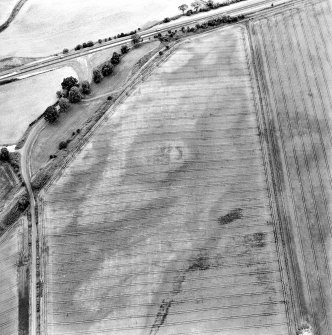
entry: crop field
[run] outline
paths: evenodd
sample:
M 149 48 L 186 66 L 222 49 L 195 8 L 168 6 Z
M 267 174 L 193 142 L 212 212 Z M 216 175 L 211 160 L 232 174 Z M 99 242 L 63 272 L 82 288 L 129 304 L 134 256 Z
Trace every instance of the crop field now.
M 6 164 L 1 164 L 0 167 L 0 186 L 1 184 L 0 191 L 0 210 L 1 210 L 5 203 L 9 198 L 9 196 L 14 188 L 17 184 L 17 179 L 14 174 L 14 173 L 11 172 L 10 167 Z
M 39 200 L 41 244 L 43 248 L 42 277 L 44 284 L 41 312 L 41 332 L 48 335 L 89 334 L 168 334 L 283 335 L 288 333 L 287 310 L 271 212 L 256 118 L 256 92 L 253 88 L 247 61 L 249 45 L 245 28 L 237 26 L 197 37 L 178 46 L 174 53 L 131 93 L 123 103 L 110 113 L 72 162 L 52 184 L 41 193 Z
M 19 287 L 18 280 L 19 276 L 18 269 L 21 259 L 21 253 L 23 245 L 23 225 L 26 219 L 22 218 L 15 226 L 5 233 L 0 239 L 0 269 L 1 273 L 0 278 L 0 333 L 3 335 L 17 335 L 19 332 L 19 309 L 18 305 L 19 299 Z
M 296 313 L 299 319 L 307 320 L 315 327 L 315 334 L 327 335 L 332 333 L 332 289 L 331 285 L 332 255 L 331 193 L 332 189 L 331 164 L 332 137 L 331 133 L 332 81 L 332 67 L 331 10 L 327 1 L 321 1 L 290 11 L 253 22 L 250 27 L 258 78 L 261 82 L 260 88 L 263 96 L 263 114 L 261 119 L 271 150 L 271 158 L 274 162 L 275 180 L 278 185 L 277 196 L 279 203 L 279 213 L 283 227 L 293 236 L 290 242 L 289 254 L 295 275 L 293 281 Z
M 24 133 L 30 123 L 43 113 L 47 107 L 56 101 L 56 92 L 61 87 L 61 83 L 64 77 L 72 75 L 78 77 L 71 67 L 64 67 L 59 69 L 41 74 L 5 85 L 0 86 L 0 99 L 1 103 L 0 118 L 0 144 L 15 144 Z

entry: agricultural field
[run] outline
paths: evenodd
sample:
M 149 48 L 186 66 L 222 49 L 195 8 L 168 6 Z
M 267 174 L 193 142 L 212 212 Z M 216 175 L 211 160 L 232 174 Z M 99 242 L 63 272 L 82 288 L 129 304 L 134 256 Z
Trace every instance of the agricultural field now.
M 71 106 L 71 110 L 67 113 L 62 115 L 57 123 L 53 125 L 47 125 L 37 136 L 31 158 L 31 166 L 33 174 L 46 163 L 49 161 L 49 155 L 57 151 L 59 142 L 70 138 L 74 132 L 84 124 L 94 113 L 105 100 L 108 95 L 113 95 L 114 92 L 120 90 L 129 78 L 131 71 L 140 58 L 159 47 L 160 42 L 151 42 L 143 44 L 138 48 L 133 49 L 123 57 L 120 64 L 114 68 L 112 75 L 104 78 L 102 82 L 97 85 L 92 83 L 92 94 L 86 100 L 79 104 Z M 98 53 L 85 57 L 85 63 L 88 69 L 89 74 L 92 74 L 93 69 L 104 62 L 110 59 L 114 51 L 119 52 L 119 48 Z
M 26 218 L 22 218 L 0 238 L 0 269 L 1 273 L 0 278 L 0 333 L 3 335 L 17 335 L 19 332 L 19 327 L 22 329 L 19 324 L 20 320 L 19 315 L 19 303 L 23 289 L 20 284 L 23 274 L 21 273 L 25 263 L 24 255 L 26 255 L 27 249 L 27 244 L 25 239 L 27 224 Z
M 274 163 L 274 176 L 277 187 L 277 194 L 279 213 L 284 230 L 288 230 L 292 239 L 288 241 L 290 262 L 293 267 L 294 306 L 299 320 L 306 320 L 313 325 L 316 334 L 325 335 L 332 334 L 332 283 L 331 279 L 332 261 L 332 242 L 331 203 L 332 189 L 331 166 L 332 138 L 331 132 L 332 82 L 332 69 L 331 8 L 328 1 L 318 1 L 313 4 L 307 3 L 293 10 L 252 22 L 250 28 L 255 62 L 263 100 L 262 130 L 265 134 L 269 144 L 271 159 Z
M 90 139 L 67 168 L 39 196 L 39 221 L 42 255 L 41 278 L 44 284 L 41 308 L 41 332 L 48 335 L 85 334 L 176 334 L 275 335 L 288 334 L 287 310 L 288 306 L 275 236 L 275 223 L 270 210 L 263 155 L 261 148 L 256 115 L 257 95 L 248 66 L 249 44 L 245 27 L 239 26 L 220 30 L 184 41 L 143 83 L 139 84 L 120 106 L 111 110 Z
M 0 86 L 0 99 L 1 103 L 0 120 L 0 145 L 8 145 L 15 144 L 21 137 L 27 129 L 29 124 L 41 115 L 48 106 L 56 101 L 56 91 L 60 89 L 63 78 L 72 75 L 78 77 L 73 69 L 69 67 L 64 67 L 59 69 L 41 74 L 8 84 Z

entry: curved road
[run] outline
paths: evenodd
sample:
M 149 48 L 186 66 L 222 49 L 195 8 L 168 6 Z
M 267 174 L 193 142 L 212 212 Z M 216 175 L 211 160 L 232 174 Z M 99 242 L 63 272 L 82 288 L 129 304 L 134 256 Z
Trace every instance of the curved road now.
M 4 23 L 0 25 L 0 32 L 4 31 L 5 29 L 9 27 L 10 24 L 15 18 L 23 6 L 27 1 L 28 0 L 19 0 L 15 5 L 8 18 Z
M 30 335 L 36 335 L 36 331 L 37 329 L 36 325 L 37 315 L 36 305 L 37 291 L 36 292 L 37 284 L 36 274 L 37 270 L 37 228 L 36 211 L 37 207 L 33 191 L 31 185 L 31 180 L 30 159 L 31 149 L 36 140 L 37 136 L 41 130 L 45 127 L 45 123 L 43 119 L 40 119 L 37 123 L 32 129 L 28 136 L 26 141 L 21 151 L 21 170 L 24 181 L 29 195 L 31 216 L 32 232 L 31 240 L 32 244 L 31 246 L 32 250 L 31 255 L 31 267 L 30 271 L 31 275 L 31 301 L 31 317 Z

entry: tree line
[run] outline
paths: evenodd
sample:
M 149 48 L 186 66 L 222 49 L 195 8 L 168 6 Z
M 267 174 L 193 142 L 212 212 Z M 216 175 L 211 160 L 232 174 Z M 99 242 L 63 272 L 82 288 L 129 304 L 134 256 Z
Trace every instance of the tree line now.
M 226 6 L 243 1 L 246 1 L 244 0 L 230 0 L 226 2 L 221 3 L 215 2 L 212 0 L 205 1 L 201 0 L 197 0 L 199 1 L 195 1 L 190 4 L 191 10 L 187 4 L 183 4 L 178 7 L 182 14 L 182 16 L 186 15 L 189 16 L 203 12 L 207 12 L 211 10 Z M 163 21 L 165 23 L 178 19 L 181 15 L 180 15 L 169 18 L 170 17 L 166 17 Z

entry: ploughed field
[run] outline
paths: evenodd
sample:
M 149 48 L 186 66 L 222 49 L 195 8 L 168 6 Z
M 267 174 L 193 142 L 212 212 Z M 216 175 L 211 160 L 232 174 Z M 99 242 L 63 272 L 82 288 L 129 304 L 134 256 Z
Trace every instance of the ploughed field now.
M 261 148 L 257 129 L 255 99 L 247 62 L 248 41 L 245 28 L 233 27 L 200 36 L 179 45 L 174 53 L 142 83 L 137 87 L 115 111 L 111 112 L 71 163 L 41 196 L 39 218 L 42 232 L 43 262 L 42 279 L 44 283 L 41 312 L 41 332 L 48 335 L 85 334 L 224 334 L 279 335 L 288 333 L 285 299 L 279 266 Z
M 332 65 L 331 13 L 328 1 L 320 1 L 313 5 L 305 6 L 251 23 L 251 32 L 254 53 L 263 99 L 262 127 L 265 127 L 265 133 L 271 149 L 271 158 L 274 163 L 274 177 L 277 184 L 277 196 L 279 200 L 279 213 L 284 229 L 289 231 L 293 237 L 288 241 L 290 260 L 295 275 L 293 279 L 294 309 L 299 320 L 308 320 L 315 327 L 315 334 L 332 334 L 332 290 L 331 285 L 332 251 L 331 194 L 332 188 L 331 165 L 331 149 Z
M 23 244 L 23 223 L 26 219 L 22 218 L 14 227 L 7 231 L 4 235 L 0 237 L 0 285 L 0 334 L 5 335 L 17 335 L 19 332 L 19 285 L 18 281 L 20 277 L 18 270 L 18 266 L 24 261 L 22 250 Z

